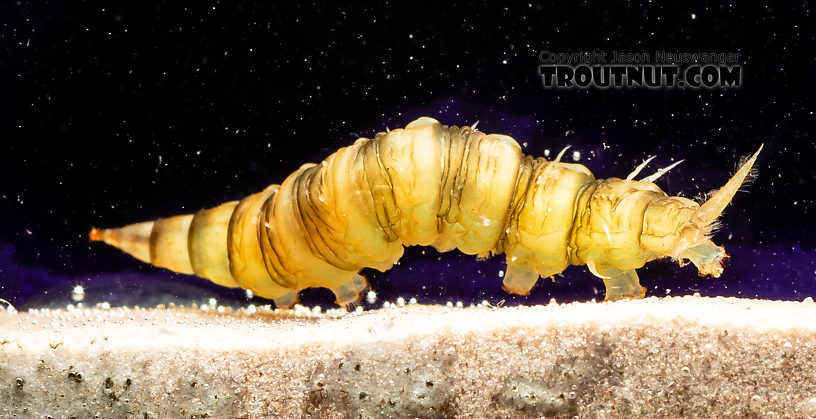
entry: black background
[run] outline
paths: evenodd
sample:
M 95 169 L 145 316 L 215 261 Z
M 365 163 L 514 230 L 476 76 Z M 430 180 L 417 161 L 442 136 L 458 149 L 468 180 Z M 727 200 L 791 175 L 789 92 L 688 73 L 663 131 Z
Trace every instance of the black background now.
M 814 85 L 814 16 L 810 5 L 670 5 L 630 2 L 601 7 L 582 2 L 491 4 L 461 2 L 379 6 L 217 2 L 176 0 L 115 5 L 104 2 L 4 2 L 0 9 L 2 91 L 0 101 L 0 296 L 19 306 L 66 305 L 73 285 L 85 285 L 89 303 L 136 304 L 203 299 L 212 295 L 230 304 L 242 304 L 243 293 L 145 265 L 111 248 L 86 240 L 90 226 L 109 227 L 197 210 L 251 194 L 280 181 L 304 162 L 316 162 L 358 137 L 404 125 L 423 114 L 454 126 L 480 121 L 480 130 L 512 135 L 534 156 L 571 144 L 596 177 L 624 176 L 648 155 L 659 156 L 646 173 L 682 158 L 687 161 L 657 182 L 668 193 L 694 197 L 724 184 L 741 157 L 766 144 L 758 163 L 759 177 L 726 211 L 716 239 L 733 256 L 721 279 L 698 278 L 693 267 L 681 268 L 667 261 L 652 262 L 639 271 L 649 295 L 700 293 L 765 298 L 801 299 L 816 294 L 816 257 L 814 253 Z M 691 89 L 557 90 L 544 88 L 537 74 L 538 52 L 615 51 L 653 53 L 658 49 L 680 52 L 741 52 L 744 84 L 740 89 Z M 542 281 L 529 298 L 513 297 L 501 292 L 502 255 L 483 263 L 457 252 L 441 255 L 430 249 L 410 248 L 402 262 L 387 273 L 365 272 L 382 299 L 416 296 L 421 302 L 478 301 L 529 303 L 600 298 L 603 285 L 582 267 L 570 267 L 556 283 Z M 333 299 L 327 290 L 306 291 L 305 302 L 327 304 Z

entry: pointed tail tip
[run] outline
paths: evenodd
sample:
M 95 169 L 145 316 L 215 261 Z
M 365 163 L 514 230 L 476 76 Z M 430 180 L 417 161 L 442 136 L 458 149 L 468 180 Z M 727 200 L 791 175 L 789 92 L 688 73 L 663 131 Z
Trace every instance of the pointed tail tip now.
M 764 147 L 764 143 L 762 143 L 757 150 L 748 160 L 755 160 L 760 153 Z
M 103 239 L 103 231 L 94 227 L 93 227 L 88 234 L 90 241 L 102 241 Z
M 764 145 L 763 143 L 756 152 L 751 157 L 742 160 L 741 166 L 729 181 L 706 201 L 701 206 L 697 211 L 696 216 L 701 225 L 708 225 L 715 222 L 725 208 L 731 201 L 736 193 L 745 181 L 746 178 L 751 179 L 753 166 Z
M 764 146 L 764 143 L 762 143 L 754 154 L 747 158 L 742 160 L 743 164 L 738 170 L 738 174 L 744 171 L 752 174 L 753 167 L 758 157 Z

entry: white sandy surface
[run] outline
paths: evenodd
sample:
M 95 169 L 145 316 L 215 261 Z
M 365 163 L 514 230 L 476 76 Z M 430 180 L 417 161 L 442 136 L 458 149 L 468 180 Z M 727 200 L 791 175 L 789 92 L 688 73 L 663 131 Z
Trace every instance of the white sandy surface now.
M 816 303 L 748 300 L 729 298 L 678 297 L 632 301 L 504 308 L 457 308 L 417 305 L 348 314 L 344 316 L 279 314 L 259 310 L 252 314 L 245 310 L 228 313 L 188 308 L 93 308 L 0 313 L 0 417 L 123 417 L 146 418 L 185 417 L 498 417 L 651 417 L 655 416 L 726 417 L 816 417 Z

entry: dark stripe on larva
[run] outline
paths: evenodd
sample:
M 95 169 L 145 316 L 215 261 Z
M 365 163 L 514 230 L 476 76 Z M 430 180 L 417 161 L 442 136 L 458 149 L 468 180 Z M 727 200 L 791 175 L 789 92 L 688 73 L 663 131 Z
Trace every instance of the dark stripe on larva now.
M 157 227 L 159 226 L 161 219 L 159 219 L 154 222 L 149 239 L 150 261 L 151 264 L 155 264 L 157 259 L 157 250 L 159 235 L 159 230 Z
M 339 249 L 339 245 L 334 242 L 329 224 L 316 213 L 318 207 L 313 198 L 312 185 L 318 185 L 320 181 L 319 176 L 323 166 L 317 165 L 305 170 L 296 180 L 293 190 L 293 204 L 299 215 L 296 219 L 300 228 L 305 232 L 304 238 L 313 254 L 318 256 L 330 264 L 341 269 L 353 271 L 359 268 L 343 260 L 333 249 Z
M 496 253 L 503 253 L 506 245 L 511 243 L 514 247 L 517 241 L 516 234 L 519 215 L 523 207 L 527 193 L 534 165 L 536 160 L 530 156 L 525 156 L 521 163 L 517 176 L 513 193 L 508 210 L 508 216 L 506 219 L 504 228 L 501 233 L 496 248 Z
M 188 254 L 190 259 L 190 263 L 196 275 L 202 276 L 202 269 L 205 261 L 199 261 L 194 250 L 194 234 L 197 224 L 197 220 L 201 218 L 206 210 L 202 210 L 195 213 L 188 229 L 187 240 L 187 246 Z
M 272 245 L 271 238 L 273 226 L 272 220 L 274 203 L 276 194 L 272 195 L 264 203 L 259 214 L 261 218 L 258 227 L 258 240 L 261 247 L 261 252 L 266 270 L 272 280 L 279 285 L 285 288 L 292 288 L 297 285 L 286 278 L 285 273 L 286 272 L 281 262 L 280 255 L 275 251 L 275 247 Z

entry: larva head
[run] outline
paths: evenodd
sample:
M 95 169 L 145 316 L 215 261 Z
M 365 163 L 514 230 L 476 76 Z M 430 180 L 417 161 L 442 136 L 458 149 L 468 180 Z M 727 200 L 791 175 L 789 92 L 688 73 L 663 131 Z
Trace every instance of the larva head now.
M 677 259 L 691 261 L 697 268 L 701 276 L 710 275 L 718 278 L 723 270 L 721 263 L 727 255 L 723 247 L 715 245 L 709 238 L 716 227 L 718 218 L 750 173 L 753 165 L 762 147 L 744 163 L 733 177 L 719 190 L 701 205 L 691 200 L 680 197 L 668 197 L 651 201 L 645 210 L 643 229 L 641 236 L 641 246 L 647 250 Z

